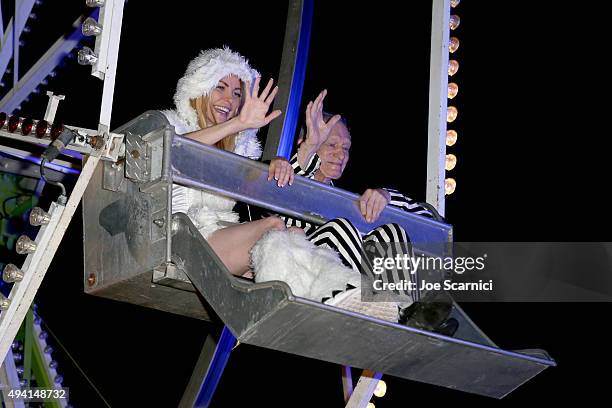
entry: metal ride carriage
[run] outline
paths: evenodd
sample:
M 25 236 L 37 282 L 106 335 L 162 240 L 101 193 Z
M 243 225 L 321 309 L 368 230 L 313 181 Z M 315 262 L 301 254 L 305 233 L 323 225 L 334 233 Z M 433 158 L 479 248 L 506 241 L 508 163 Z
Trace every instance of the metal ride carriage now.
M 280 193 L 268 182 L 266 165 L 177 136 L 162 114 L 150 110 L 111 132 L 109 126 L 123 7 L 122 0 L 99 2 L 99 28 L 89 20 L 89 28 L 98 35 L 95 51 L 81 52 L 80 59 L 93 65 L 92 74 L 105 81 L 98 130 L 67 128 L 56 131 L 71 138 L 65 148 L 85 155 L 80 175 L 69 197 L 62 197 L 45 212 L 38 212 L 40 228 L 34 242 L 23 240 L 20 247 L 27 256 L 7 298 L 3 297 L 0 315 L 0 358 L 4 360 L 79 202 L 83 200 L 84 240 L 84 286 L 87 293 L 208 321 L 214 313 L 226 325 L 219 338 L 208 338 L 180 406 L 207 406 L 235 341 L 366 370 L 354 391 L 350 380 L 344 383 L 348 406 L 366 406 L 382 373 L 497 398 L 501 398 L 555 362 L 542 350 L 505 351 L 499 348 L 479 330 L 455 302 L 451 313 L 461 324 L 453 338 L 381 320 L 294 296 L 284 282 L 254 283 L 232 276 L 184 214 L 171 214 L 171 183 L 176 183 L 213 192 L 316 223 L 341 216 L 349 219 L 365 233 L 367 227 L 355 206 L 357 195 L 299 177 L 291 188 Z M 447 75 L 450 9 L 450 0 L 434 0 L 432 14 L 428 174 L 428 200 L 443 212 L 448 79 Z M 279 82 L 283 91 L 276 102 L 286 106 L 284 123 L 270 129 L 265 152 L 288 153 L 300 101 L 312 9 L 312 1 L 290 1 Z M 381 223 L 396 222 L 406 229 L 420 252 L 441 256 L 452 241 L 452 226 L 387 207 L 381 215 Z M 21 134 L 3 124 L 0 134 L 4 140 L 16 140 L 49 145 L 49 140 Z M 59 99 L 52 94 L 45 119 L 51 124 Z M 10 99 L 0 102 L 0 109 L 14 110 Z M 18 128 L 26 121 L 18 117 Z M 5 363 L 4 372 L 12 371 Z

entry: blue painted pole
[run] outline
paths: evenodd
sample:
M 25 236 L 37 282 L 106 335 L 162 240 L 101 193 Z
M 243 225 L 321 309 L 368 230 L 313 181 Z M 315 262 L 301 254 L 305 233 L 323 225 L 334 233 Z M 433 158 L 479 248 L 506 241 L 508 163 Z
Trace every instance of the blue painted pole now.
M 236 339 L 227 327 L 228 326 L 224 326 L 213 356 L 203 381 L 194 406 L 198 408 L 205 408 L 209 407 L 215 391 L 228 360 L 232 350 L 236 343 Z
M 300 108 L 306 71 L 313 13 L 313 0 L 304 0 L 301 18 L 300 31 L 295 60 L 293 80 L 292 81 L 287 108 L 284 117 L 284 121 L 278 146 L 277 155 L 288 159 L 292 152 L 293 142 L 300 113 Z

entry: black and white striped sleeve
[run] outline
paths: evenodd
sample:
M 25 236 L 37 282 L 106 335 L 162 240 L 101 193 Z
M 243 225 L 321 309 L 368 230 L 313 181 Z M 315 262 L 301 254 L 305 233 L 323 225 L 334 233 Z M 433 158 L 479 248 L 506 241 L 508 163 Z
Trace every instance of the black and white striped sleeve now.
M 305 169 L 302 169 L 298 162 L 297 153 L 295 153 L 290 160 L 290 163 L 294 170 L 295 174 L 309 178 L 311 178 L 321 165 L 321 161 L 319 157 L 316 153 L 312 156 L 307 165 Z
M 417 202 L 401 193 L 397 190 L 389 188 L 383 188 L 390 194 L 391 198 L 389 204 L 400 208 L 405 211 L 424 216 L 430 218 L 434 218 L 432 213 L 426 208 L 422 206 Z

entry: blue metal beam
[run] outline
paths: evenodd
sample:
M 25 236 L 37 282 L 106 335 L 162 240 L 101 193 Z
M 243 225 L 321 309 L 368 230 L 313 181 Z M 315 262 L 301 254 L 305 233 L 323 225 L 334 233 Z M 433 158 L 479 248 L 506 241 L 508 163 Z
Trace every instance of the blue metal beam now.
M 13 52 L 13 27 L 14 19 L 11 19 L 8 24 L 7 28 L 4 34 L 2 42 L 0 45 L 0 80 L 4 75 L 9 63 L 12 58 Z
M 84 17 L 80 17 L 72 26 L 76 28 L 71 34 L 66 37 L 62 36 L 56 42 L 6 95 L 0 102 L 0 110 L 11 114 L 60 63 L 79 43 L 83 37 L 81 30 L 81 25 Z M 98 9 L 95 9 L 91 16 L 97 17 Z
M 277 151 L 277 155 L 282 157 L 289 158 L 293 147 L 293 142 L 300 113 L 300 108 L 307 63 L 313 12 L 313 0 L 304 0 L 301 17 L 299 38 L 297 44 L 294 69 L 293 75 L 287 108 L 284 117 L 284 121 Z
M 232 350 L 236 343 L 236 339 L 227 327 L 228 326 L 224 326 L 216 348 L 208 369 L 202 383 L 199 393 L 195 402 L 194 407 L 201 408 L 206 408 L 210 406 L 214 393 L 223 373 L 225 367 L 230 356 Z

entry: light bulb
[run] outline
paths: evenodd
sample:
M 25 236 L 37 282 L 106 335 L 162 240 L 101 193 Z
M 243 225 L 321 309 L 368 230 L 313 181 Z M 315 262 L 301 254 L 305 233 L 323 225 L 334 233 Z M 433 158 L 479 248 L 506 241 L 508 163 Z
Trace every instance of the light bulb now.
M 82 27 L 82 34 L 85 36 L 97 36 L 101 34 L 102 32 L 102 27 L 94 18 L 90 17 L 89 17 L 83 22 Z
M 451 129 L 452 130 L 447 130 L 446 145 L 449 146 L 454 146 L 457 141 L 457 139 L 458 135 L 456 131 Z
M 379 398 L 384 396 L 386 394 L 387 388 L 386 382 L 382 380 L 379 380 L 374 391 L 374 395 Z
M 458 113 L 458 111 L 456 107 L 452 106 L 448 106 L 447 111 L 447 122 L 450 123 L 451 123 L 456 120 Z
M 88 47 L 82 47 L 78 52 L 78 63 L 81 65 L 93 65 L 97 62 L 98 58 L 96 54 Z
M 457 60 L 449 60 L 448 71 L 448 75 L 450 76 L 454 76 L 457 72 L 459 68 L 459 64 Z
M 460 23 L 460 17 L 457 15 L 454 14 L 450 16 L 450 28 L 451 30 L 455 30 L 459 27 Z
M 450 195 L 453 194 L 456 188 L 456 183 L 455 179 L 451 178 L 447 178 L 445 181 L 445 193 L 446 195 Z
M 446 157 L 445 165 L 445 169 L 446 171 L 450 171 L 454 169 L 456 167 L 457 161 L 457 157 L 453 154 L 447 154 Z
M 458 91 L 458 86 L 456 83 L 452 82 L 448 83 L 448 98 L 451 99 L 452 99 L 457 95 Z
M 10 263 L 9 262 L 4 269 L 3 274 L 3 280 L 8 283 L 20 282 L 23 278 L 24 274 L 22 270 L 17 267 L 16 265 Z
M 452 8 L 453 8 L 457 7 L 460 3 L 460 0 L 451 0 L 450 3 Z
M 449 52 L 452 53 L 456 52 L 460 45 L 460 42 L 458 38 L 456 37 L 451 37 L 449 41 Z

